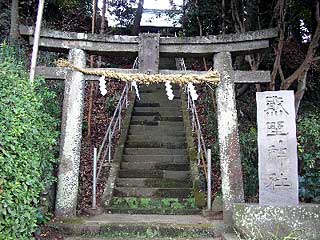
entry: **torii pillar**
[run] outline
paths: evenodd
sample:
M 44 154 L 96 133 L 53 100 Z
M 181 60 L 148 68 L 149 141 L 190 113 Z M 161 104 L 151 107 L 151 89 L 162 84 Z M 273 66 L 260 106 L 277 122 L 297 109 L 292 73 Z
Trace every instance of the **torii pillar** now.
M 68 71 L 65 82 L 62 119 L 61 128 L 60 151 L 60 158 L 58 177 L 57 194 L 56 198 L 55 213 L 56 217 L 72 217 L 76 215 L 76 208 L 77 204 L 80 158 L 82 131 L 82 123 L 84 99 L 85 81 L 83 73 L 76 71 Z M 86 63 L 86 56 L 84 51 L 80 49 L 71 49 L 69 52 L 69 61 L 76 66 L 81 67 L 85 67 Z
M 218 126 L 219 148 L 222 183 L 223 205 L 223 217 L 225 224 L 231 226 L 233 222 L 232 218 L 233 214 L 233 204 L 235 203 L 244 202 L 243 182 L 240 155 L 240 151 L 237 115 L 235 93 L 235 72 L 233 72 L 231 55 L 228 51 L 215 54 L 214 59 L 214 67 L 220 74 L 220 83 L 216 89 L 217 107 Z

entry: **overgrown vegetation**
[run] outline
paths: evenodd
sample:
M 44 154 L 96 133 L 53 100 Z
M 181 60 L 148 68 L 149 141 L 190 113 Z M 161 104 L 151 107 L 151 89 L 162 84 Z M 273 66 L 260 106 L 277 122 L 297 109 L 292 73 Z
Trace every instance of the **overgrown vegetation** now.
M 15 57 L 15 50 L 3 44 L 0 48 L 0 137 L 0 239 L 10 240 L 21 239 L 30 239 L 33 232 L 37 229 L 37 225 L 45 220 L 46 218 L 40 207 L 40 197 L 45 188 L 52 184 L 55 178 L 52 176 L 53 168 L 57 160 L 56 151 L 56 142 L 58 135 L 57 127 L 59 123 L 56 117 L 60 112 L 55 104 L 56 100 L 54 94 L 44 85 L 44 81 L 38 78 L 33 85 L 30 84 L 27 72 L 25 71 L 23 62 L 19 60 Z
M 300 168 L 299 189 L 300 196 L 304 201 L 311 202 L 316 202 L 320 203 L 320 124 L 319 126 L 320 119 L 319 108 L 318 111 L 314 111 L 310 113 L 305 114 L 298 122 L 299 137 L 298 138 L 299 146 L 298 148 Z
M 113 200 L 113 206 L 119 208 L 126 208 L 137 209 L 141 208 L 148 209 L 152 209 L 156 208 L 163 209 L 187 209 L 196 208 L 195 199 L 193 198 L 184 199 L 172 198 L 155 199 L 151 198 L 138 198 L 134 197 L 120 198 L 114 197 Z

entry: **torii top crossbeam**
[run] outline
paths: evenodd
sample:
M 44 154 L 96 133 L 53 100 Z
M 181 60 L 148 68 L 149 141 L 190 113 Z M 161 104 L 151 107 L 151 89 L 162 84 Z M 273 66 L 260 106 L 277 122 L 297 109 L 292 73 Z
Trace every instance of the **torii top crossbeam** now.
M 262 49 L 269 47 L 269 39 L 277 37 L 277 30 L 273 28 L 264 30 L 233 34 L 198 37 L 159 37 L 159 51 L 161 56 L 165 56 L 180 57 L 194 55 L 194 56 L 209 55 L 220 52 L 247 52 Z M 41 33 L 41 38 L 39 44 L 40 47 L 57 51 L 66 51 L 67 49 L 78 48 L 90 53 L 102 54 L 105 53 L 113 53 L 120 54 L 137 53 L 139 49 L 140 36 L 107 35 L 91 34 L 71 32 L 66 32 L 51 30 L 43 30 Z M 32 44 L 34 27 L 22 26 L 20 28 L 21 35 L 30 36 L 30 44 Z

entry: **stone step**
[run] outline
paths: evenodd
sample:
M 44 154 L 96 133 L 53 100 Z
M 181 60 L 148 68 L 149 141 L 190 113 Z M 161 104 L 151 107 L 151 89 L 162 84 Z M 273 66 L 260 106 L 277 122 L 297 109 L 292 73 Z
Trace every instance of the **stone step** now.
M 112 200 L 112 206 L 104 208 L 107 212 L 111 211 L 113 213 L 118 213 L 141 214 L 167 214 L 184 215 L 199 214 L 201 209 L 196 208 L 195 199 L 191 197 L 186 199 L 180 198 L 161 198 L 135 197 L 114 197 Z
M 90 237 L 86 236 L 78 237 L 66 237 L 63 239 L 68 240 L 107 240 L 105 239 L 114 240 L 132 240 L 143 239 L 147 239 L 147 234 L 146 232 L 146 236 L 142 236 L 144 238 L 141 238 L 141 236 L 137 236 L 128 237 L 128 235 L 127 235 L 124 237 L 120 237 L 120 238 L 115 236 L 107 237 L 108 238 L 101 236 L 103 237 Z M 221 240 L 221 238 L 207 238 L 202 237 L 198 238 L 191 238 L 194 240 Z M 167 237 L 156 238 L 152 237 L 152 240 L 172 240 L 172 238 L 171 237 L 167 238 Z M 190 240 L 190 238 L 180 238 L 179 236 L 179 240 Z
M 131 125 L 129 129 L 129 134 L 132 135 L 148 135 L 167 136 L 185 136 L 185 130 L 184 126 L 162 126 L 164 125 L 158 126 L 157 126 L 137 125 Z
M 144 92 L 140 94 L 140 101 L 156 101 L 163 102 L 167 101 L 169 103 L 172 101 L 181 101 L 181 94 L 179 90 L 173 90 L 174 98 L 173 100 L 169 100 L 167 96 L 165 91 L 160 91 Z
M 158 148 L 127 148 L 127 146 L 124 150 L 124 153 L 127 155 L 187 155 L 187 153 L 186 149 L 176 149 Z
M 146 214 L 159 215 L 163 214 L 168 215 L 192 215 L 201 214 L 201 210 L 199 209 L 175 209 L 169 208 L 171 209 L 159 208 L 129 208 L 119 207 L 115 207 L 111 207 L 105 208 L 105 212 L 109 213 L 122 214 Z
M 171 107 L 180 107 L 181 109 L 181 99 L 176 99 L 170 100 L 166 97 L 168 96 L 157 96 L 153 94 L 149 94 L 149 95 L 142 97 L 144 96 L 141 96 L 141 100 L 137 100 L 134 105 L 134 107 Z
M 160 116 L 177 117 L 181 117 L 182 115 L 182 111 L 179 110 L 181 109 L 173 110 L 174 111 L 168 110 L 163 110 L 159 111 L 152 109 L 149 112 L 148 109 L 137 109 L 132 112 L 132 116 Z
M 144 102 L 136 101 L 134 105 L 134 107 L 160 107 L 160 103 Z
M 150 101 L 151 102 L 158 102 L 164 104 L 171 105 L 169 104 L 173 101 L 177 101 L 176 102 L 181 104 L 181 95 L 180 91 L 176 91 L 174 90 L 173 92 L 174 98 L 173 100 L 169 100 L 167 94 L 166 96 L 166 92 L 149 92 L 141 93 L 140 96 L 140 101 L 142 102 L 146 102 Z
M 187 155 L 182 155 L 184 154 L 180 155 L 123 155 L 123 158 L 122 163 L 127 163 L 125 162 L 132 163 L 147 163 L 149 162 L 154 163 L 158 163 L 160 164 L 165 163 L 170 163 L 174 164 L 179 163 L 188 163 L 188 159 Z
M 172 114 L 179 113 L 179 117 L 180 116 L 182 115 L 182 111 L 181 107 L 173 106 L 169 106 L 171 105 L 164 107 L 134 107 L 134 112 L 156 112 L 162 114 L 160 115 L 172 116 L 177 116 Z
M 163 135 L 152 134 L 148 135 L 128 135 L 127 141 L 137 142 L 150 141 L 155 141 L 163 143 L 166 142 L 176 142 L 180 143 L 182 142 L 186 142 L 186 138 L 183 136 L 171 136 Z
M 119 197 L 146 197 L 167 198 L 187 198 L 191 196 L 193 188 L 156 188 L 136 187 L 116 187 L 114 190 L 114 196 Z
M 190 180 L 180 181 L 182 180 L 173 180 L 157 178 L 118 178 L 115 184 L 119 187 L 142 187 L 163 188 L 191 188 L 192 184 Z
M 221 220 L 210 220 L 198 215 L 163 215 L 111 214 L 102 214 L 95 216 L 82 218 L 68 219 L 51 223 L 50 226 L 58 231 L 62 234 L 75 237 L 85 237 L 89 236 L 96 237 L 104 237 L 105 239 L 109 239 L 113 237 L 118 237 L 119 240 L 123 237 L 132 237 L 132 239 L 137 239 L 145 237 L 144 239 L 153 239 L 169 237 L 172 239 L 179 239 L 185 237 L 189 239 L 219 237 L 227 229 Z
M 122 162 L 121 165 L 121 169 L 130 169 L 135 170 L 139 169 L 144 170 L 142 169 L 149 170 L 157 170 L 155 169 L 161 170 L 165 170 L 182 171 L 186 171 L 190 170 L 190 165 L 186 163 L 182 163 L 178 164 L 171 163 L 151 162 Z
M 120 169 L 118 175 L 119 178 L 156 178 L 165 179 L 182 180 L 182 181 L 190 179 L 190 171 L 183 171 L 163 170 L 142 170 L 124 169 Z
M 182 121 L 178 122 L 162 121 L 157 121 L 139 120 L 131 120 L 130 125 L 131 126 L 136 125 L 153 126 L 173 127 L 184 127 L 184 123 Z
M 137 116 L 161 116 L 159 112 L 147 112 L 149 111 L 143 112 L 139 112 L 133 111 L 132 116 L 132 117 Z
M 125 145 L 126 148 L 159 148 L 176 149 L 183 149 L 187 148 L 187 143 L 185 142 L 176 142 L 171 140 L 171 142 L 167 142 L 149 141 L 127 141 Z
M 183 117 L 181 116 L 132 116 L 131 121 L 156 121 L 173 122 L 183 122 Z

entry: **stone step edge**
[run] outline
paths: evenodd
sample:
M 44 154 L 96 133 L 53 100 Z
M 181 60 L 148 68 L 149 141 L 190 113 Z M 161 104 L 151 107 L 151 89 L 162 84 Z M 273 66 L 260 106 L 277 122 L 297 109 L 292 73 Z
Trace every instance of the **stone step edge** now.
M 177 237 L 183 234 L 193 234 L 194 238 L 198 234 L 199 237 L 220 237 L 223 231 L 224 227 L 218 225 L 216 229 L 214 224 L 182 224 L 150 223 L 104 223 L 103 221 L 87 222 L 80 222 L 69 223 L 65 223 L 61 222 L 52 224 L 50 226 L 60 230 L 60 232 L 69 236 L 103 236 L 104 233 L 119 232 L 126 232 L 133 233 L 137 232 L 141 233 L 145 231 L 153 231 L 159 233 L 159 237 Z
M 106 239 L 106 238 L 102 236 L 103 237 L 85 237 L 81 236 L 83 237 L 67 237 L 63 239 L 68 240 L 106 240 Z M 146 239 L 146 238 L 128 237 L 120 237 L 122 238 L 116 237 L 108 237 L 107 239 L 111 240 L 133 240 L 142 239 Z M 221 238 L 205 238 L 202 237 L 198 238 L 192 238 L 192 240 L 221 240 Z M 172 240 L 172 238 L 170 237 L 163 237 L 159 238 L 152 238 L 152 240 Z M 178 240 L 190 240 L 190 238 L 180 238 L 180 236 Z
M 104 209 L 104 211 L 108 213 L 112 213 L 123 214 L 123 213 L 128 214 L 135 214 L 162 215 L 195 215 L 200 214 L 202 210 L 198 209 L 178 209 L 150 208 L 135 208 L 137 209 L 131 208 L 126 208 L 120 207 L 122 208 L 112 207 L 113 206 Z

